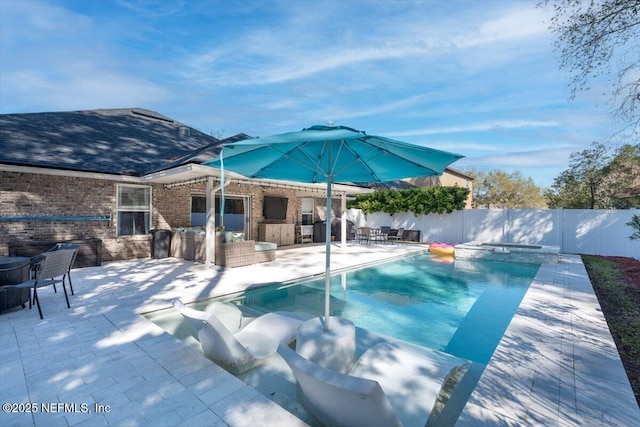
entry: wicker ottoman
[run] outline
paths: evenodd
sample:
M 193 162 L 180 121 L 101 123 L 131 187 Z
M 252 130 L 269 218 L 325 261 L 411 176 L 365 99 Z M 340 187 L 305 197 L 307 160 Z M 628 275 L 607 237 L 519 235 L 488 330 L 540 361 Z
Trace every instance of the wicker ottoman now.
M 255 250 L 256 262 L 260 263 L 263 262 L 267 262 L 272 261 L 276 259 L 276 254 L 277 244 L 269 242 L 255 242 Z
M 244 241 L 223 243 L 216 249 L 216 264 L 228 267 L 237 267 L 249 265 L 256 263 L 255 247 L 255 243 L 252 239 L 248 241 Z

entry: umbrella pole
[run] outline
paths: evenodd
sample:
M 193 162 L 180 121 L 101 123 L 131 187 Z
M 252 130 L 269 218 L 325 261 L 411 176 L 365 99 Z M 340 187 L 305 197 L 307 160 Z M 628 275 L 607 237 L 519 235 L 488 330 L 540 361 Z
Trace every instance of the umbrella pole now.
M 221 174 L 220 172 L 221 193 L 220 216 L 220 222 L 219 226 L 224 230 L 224 211 L 225 207 L 224 178 L 224 173 L 223 152 L 223 148 L 221 148 L 220 153 L 220 161 L 221 169 L 220 167 Z
M 326 244 L 325 253 L 325 315 L 324 330 L 329 332 L 330 304 L 330 259 L 331 237 L 331 214 L 332 210 L 331 189 L 331 179 L 327 179 L 327 191 L 326 214 L 325 239 Z

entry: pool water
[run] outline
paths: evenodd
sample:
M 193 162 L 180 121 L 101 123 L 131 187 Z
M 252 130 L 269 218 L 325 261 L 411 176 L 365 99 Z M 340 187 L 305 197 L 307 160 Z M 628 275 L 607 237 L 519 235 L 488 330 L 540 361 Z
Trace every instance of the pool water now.
M 347 318 L 360 328 L 452 354 L 482 364 L 487 364 L 510 322 L 530 284 L 538 271 L 539 265 L 478 260 L 457 260 L 452 263 L 440 263 L 438 258 L 427 253 L 335 275 L 331 279 L 331 315 Z M 315 280 L 248 290 L 234 301 L 259 312 L 280 310 L 303 311 L 319 316 L 324 315 L 324 277 Z

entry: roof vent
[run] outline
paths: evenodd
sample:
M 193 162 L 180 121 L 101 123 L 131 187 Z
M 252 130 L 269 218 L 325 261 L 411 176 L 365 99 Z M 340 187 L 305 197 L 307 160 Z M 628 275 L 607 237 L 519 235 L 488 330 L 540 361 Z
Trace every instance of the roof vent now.
M 186 137 L 190 136 L 190 129 L 187 127 L 183 126 L 179 128 L 179 134 L 180 136 L 184 136 Z

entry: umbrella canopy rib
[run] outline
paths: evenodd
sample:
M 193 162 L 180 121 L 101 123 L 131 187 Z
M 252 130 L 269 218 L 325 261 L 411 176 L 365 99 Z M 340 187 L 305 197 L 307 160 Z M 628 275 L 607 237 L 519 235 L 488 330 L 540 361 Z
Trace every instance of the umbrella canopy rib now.
M 316 157 L 313 161 L 314 161 L 316 165 L 316 169 L 313 171 L 313 175 L 312 182 L 318 182 L 318 174 L 323 175 L 327 180 L 331 171 L 323 169 L 322 160 L 324 153 L 327 148 L 327 142 L 325 141 L 322 145 L 321 149 Z M 305 152 L 305 156 L 306 154 L 310 159 L 311 157 L 309 154 Z
M 324 171 L 321 161 L 322 157 L 321 155 L 316 158 L 312 157 L 304 148 L 307 143 L 302 143 L 298 146 L 295 146 L 288 150 L 281 150 L 280 147 L 272 145 L 268 146 L 267 148 L 280 154 L 284 158 L 296 163 L 301 167 L 314 172 L 315 176 L 320 170 L 320 174 L 326 177 L 328 173 Z M 259 169 L 250 175 L 251 178 L 258 178 L 263 176 L 265 170 L 267 170 L 275 165 L 279 159 L 275 159 L 272 163 L 266 163 Z M 294 152 L 298 152 L 311 162 L 311 164 L 307 164 L 293 156 Z M 315 177 L 312 182 L 318 182 Z M 228 147 L 233 149 L 233 146 Z
M 374 179 L 374 181 L 380 181 L 379 177 L 361 156 L 354 150 L 352 148 L 345 145 L 346 149 L 352 153 L 355 158 L 355 160 L 349 164 L 344 167 L 336 173 L 339 174 L 343 170 L 345 170 L 351 167 L 355 164 L 359 164 L 360 166 L 365 168 L 371 175 Z

